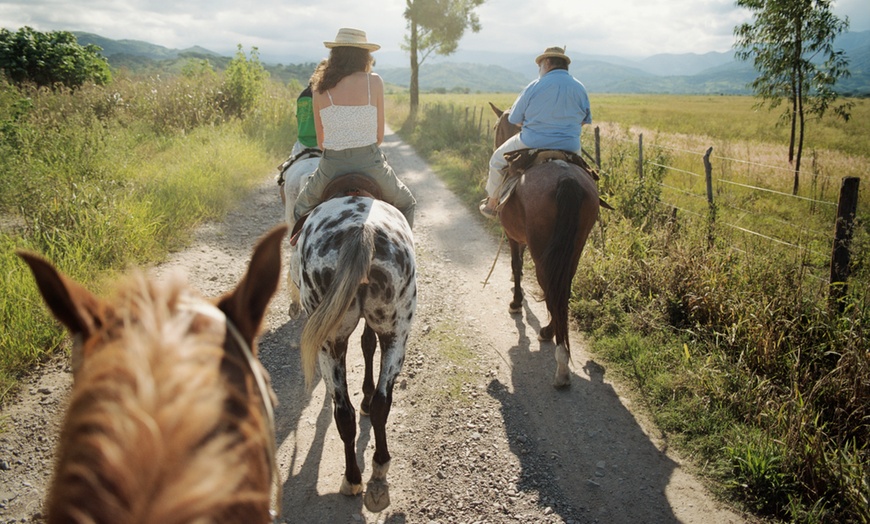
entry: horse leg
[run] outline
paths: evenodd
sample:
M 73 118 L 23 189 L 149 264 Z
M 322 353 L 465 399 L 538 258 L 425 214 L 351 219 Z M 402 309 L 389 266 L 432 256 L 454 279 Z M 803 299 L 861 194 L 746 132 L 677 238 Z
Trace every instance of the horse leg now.
M 391 459 L 387 444 L 386 425 L 391 407 L 393 388 L 397 377 L 401 370 L 403 363 L 408 333 L 402 334 L 379 335 L 382 350 L 381 369 L 377 389 L 372 401 L 370 418 L 375 437 L 375 451 L 372 461 L 372 472 L 371 477 L 367 484 L 364 502 L 367 509 L 373 512 L 379 512 L 390 505 L 389 486 L 386 479 Z
M 512 240 L 509 241 L 511 252 L 511 266 L 514 285 L 514 292 L 513 299 L 509 306 L 509 314 L 521 313 L 524 297 L 524 293 L 522 287 L 523 263 L 524 245 Z
M 288 312 L 289 317 L 292 319 L 298 318 L 302 312 L 302 307 L 299 288 L 297 284 L 298 279 L 294 279 L 294 275 L 298 275 L 300 268 L 299 254 L 296 246 L 289 247 L 289 266 L 287 278 L 287 282 L 290 301 Z
M 553 341 L 555 329 L 554 328 L 552 320 L 551 322 L 540 330 L 538 336 L 539 341 L 549 342 Z
M 355 454 L 356 424 L 355 411 L 350 400 L 347 387 L 345 358 L 347 349 L 347 339 L 336 339 L 332 351 L 321 351 L 320 360 L 321 374 L 332 397 L 334 406 L 334 419 L 344 446 L 346 467 L 340 490 L 343 495 L 353 496 L 359 494 L 362 489 L 361 472 L 357 463 Z
M 361 339 L 361 345 L 364 357 L 365 365 L 365 371 L 363 385 L 363 392 L 364 396 L 360 408 L 360 414 L 366 416 L 370 414 L 372 400 L 375 388 L 373 377 L 373 358 L 377 344 L 377 338 L 375 332 L 366 321 Z
M 564 344 L 558 344 L 556 347 L 555 357 L 556 363 L 556 369 L 553 384 L 554 387 L 558 389 L 570 387 L 569 358 L 569 353 Z

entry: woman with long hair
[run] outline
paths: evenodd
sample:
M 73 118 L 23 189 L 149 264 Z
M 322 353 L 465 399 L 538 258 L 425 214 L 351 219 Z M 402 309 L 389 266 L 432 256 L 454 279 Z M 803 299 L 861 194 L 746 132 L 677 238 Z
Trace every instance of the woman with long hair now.
M 384 200 L 399 209 L 412 227 L 416 202 L 410 191 L 397 177 L 379 147 L 384 137 L 384 84 L 380 76 L 370 71 L 374 62 L 371 53 L 381 47 L 367 41 L 365 31 L 349 28 L 340 28 L 334 42 L 323 42 L 330 51 L 329 58 L 319 65 L 312 77 L 313 102 L 316 133 L 320 147 L 323 152 L 318 168 L 300 192 L 294 208 L 296 220 L 307 214 L 322 201 L 323 192 L 331 180 L 340 175 L 351 173 L 361 173 L 370 177 L 380 186 Z

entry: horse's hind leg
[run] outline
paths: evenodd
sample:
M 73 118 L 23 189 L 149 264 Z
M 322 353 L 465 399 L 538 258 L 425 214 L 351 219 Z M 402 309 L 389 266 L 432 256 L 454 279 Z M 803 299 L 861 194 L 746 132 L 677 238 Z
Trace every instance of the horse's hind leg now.
M 396 335 L 380 335 L 380 340 L 382 351 L 381 369 L 377 389 L 372 400 L 370 417 L 375 437 L 375 451 L 372 462 L 372 475 L 367 484 L 364 502 L 367 509 L 373 512 L 380 512 L 390 505 L 389 487 L 386 478 L 389 469 L 391 458 L 388 448 L 386 433 L 386 425 L 391 407 L 393 388 L 403 363 L 408 333 Z
M 292 246 L 289 250 L 289 268 L 287 278 L 287 284 L 290 302 L 288 310 L 288 314 L 291 319 L 295 319 L 299 317 L 302 312 L 302 307 L 300 295 L 300 291 L 296 283 L 298 279 L 294 279 L 294 275 L 298 274 L 300 265 L 299 256 L 296 246 Z
M 369 415 L 375 388 L 373 377 L 373 358 L 377 345 L 377 338 L 375 332 L 366 321 L 363 333 L 361 337 L 361 347 L 364 355 L 365 369 L 363 385 L 363 399 L 361 403 L 360 410 L 361 415 Z
M 513 299 L 508 307 L 511 314 L 521 313 L 522 309 L 524 294 L 522 287 L 523 265 L 524 245 L 512 240 L 509 241 L 511 252 L 511 266 L 514 285 L 514 292 Z
M 569 361 L 570 355 L 568 350 L 563 343 L 557 345 L 555 353 L 556 366 L 556 370 L 553 383 L 553 387 L 560 389 L 570 387 L 571 383 L 570 382 Z
M 540 330 L 538 336 L 538 341 L 544 341 L 549 342 L 553 340 L 555 331 L 552 320 L 551 322 Z
M 356 424 L 355 411 L 350 400 L 347 387 L 345 358 L 347 347 L 347 340 L 336 339 L 331 356 L 329 352 L 321 351 L 320 356 L 321 373 L 333 400 L 334 408 L 334 419 L 344 446 L 346 468 L 340 489 L 341 494 L 351 496 L 359 494 L 362 489 L 361 473 L 355 456 Z

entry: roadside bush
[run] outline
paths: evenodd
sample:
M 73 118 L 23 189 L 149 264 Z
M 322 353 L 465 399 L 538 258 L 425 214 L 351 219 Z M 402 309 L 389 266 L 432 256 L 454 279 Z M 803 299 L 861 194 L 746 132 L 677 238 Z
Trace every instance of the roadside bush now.
M 245 118 L 253 109 L 263 94 L 269 74 L 260 62 L 257 47 L 252 47 L 250 57 L 246 56 L 240 43 L 234 58 L 228 66 L 224 74 L 224 79 L 221 89 L 222 96 L 221 101 L 221 106 L 225 114 L 232 117 Z
M 13 251 L 22 247 L 44 254 L 68 274 L 98 289 L 104 275 L 132 266 L 155 263 L 187 242 L 194 228 L 205 220 L 218 220 L 242 201 L 252 187 L 270 177 L 293 143 L 286 130 L 294 126 L 293 102 L 277 96 L 266 105 L 261 97 L 250 110 L 254 127 L 248 128 L 239 119 L 226 117 L 218 103 L 221 78 L 207 68 L 195 68 L 180 77 L 136 79 L 123 76 L 108 86 L 87 85 L 78 89 L 22 87 L 0 82 L 0 183 L 0 239 L 4 248 L 0 265 L 7 277 L 0 284 L 0 401 L 31 366 L 57 350 L 64 336 L 54 320 L 47 315 L 27 270 Z

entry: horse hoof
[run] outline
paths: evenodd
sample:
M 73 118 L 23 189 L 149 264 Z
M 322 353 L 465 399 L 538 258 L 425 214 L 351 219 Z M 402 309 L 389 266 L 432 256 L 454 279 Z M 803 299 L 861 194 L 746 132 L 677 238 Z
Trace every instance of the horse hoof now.
M 380 512 L 387 508 L 390 504 L 389 486 L 385 481 L 379 480 L 372 480 L 367 483 L 364 499 L 365 507 L 370 511 L 375 513 Z
M 558 377 L 554 379 L 553 386 L 556 389 L 566 389 L 570 388 L 571 384 L 570 380 L 570 376 L 563 377 Z
M 362 484 L 351 484 L 344 476 L 340 489 L 340 493 L 347 496 L 355 496 L 359 494 L 362 490 Z
M 518 314 L 522 312 L 522 304 L 516 306 L 510 303 L 509 308 L 509 313 L 513 315 L 514 314 Z
M 288 309 L 288 314 L 290 318 L 294 320 L 298 318 L 301 314 L 302 310 L 301 304 L 297 303 L 291 303 Z
M 539 332 L 538 336 L 538 340 L 544 342 L 549 342 L 553 340 L 554 336 L 554 329 L 547 327 L 543 327 Z

